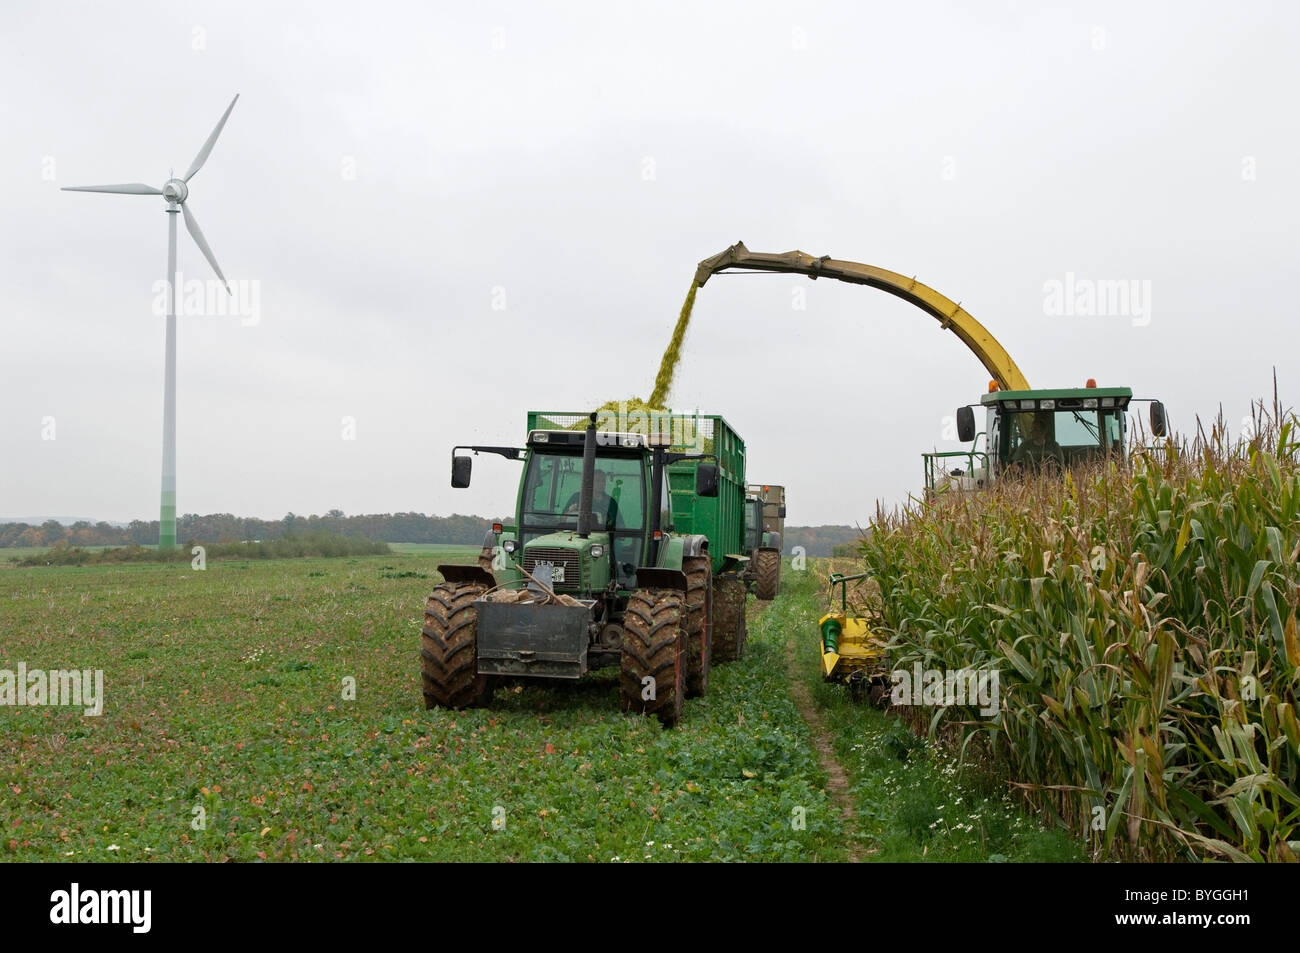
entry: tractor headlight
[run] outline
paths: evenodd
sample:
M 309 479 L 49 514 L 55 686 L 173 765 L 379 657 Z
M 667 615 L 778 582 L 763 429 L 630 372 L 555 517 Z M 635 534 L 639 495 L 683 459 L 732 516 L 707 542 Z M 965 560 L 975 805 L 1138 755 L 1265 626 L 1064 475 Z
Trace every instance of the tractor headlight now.
M 507 540 L 503 542 L 502 547 L 505 552 L 513 554 L 516 549 L 516 540 Z
M 589 553 L 592 558 L 602 558 L 605 554 L 605 547 L 601 544 L 592 544 L 589 550 Z

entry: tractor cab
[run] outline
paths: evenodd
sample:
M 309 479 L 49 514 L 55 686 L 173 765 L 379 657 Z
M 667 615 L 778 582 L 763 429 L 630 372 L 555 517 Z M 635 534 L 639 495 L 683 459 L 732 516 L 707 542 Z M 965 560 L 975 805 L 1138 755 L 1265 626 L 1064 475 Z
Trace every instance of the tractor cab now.
M 1133 397 L 1130 387 L 1097 387 L 1091 379 L 1084 388 L 1040 390 L 999 390 L 994 382 L 979 403 L 984 412 L 984 429 L 977 433 L 974 405 L 959 407 L 956 418 L 959 441 L 972 444 L 968 450 L 924 454 L 927 492 L 943 486 L 978 490 L 998 478 L 1042 470 L 1061 472 L 1074 466 L 1109 457 L 1123 459 L 1126 451 L 1127 413 Z M 1164 409 L 1160 401 L 1150 401 L 1150 429 L 1155 437 L 1164 437 L 1167 431 Z
M 783 542 L 786 513 L 785 487 L 769 484 L 751 484 L 746 487 L 747 499 L 756 500 L 759 505 L 752 518 L 756 524 L 755 537 L 757 546 L 766 546 L 781 550 Z
M 523 573 L 532 576 L 539 567 L 549 571 L 556 591 L 589 592 L 604 590 L 613 579 L 620 588 L 630 588 L 637 568 L 648 563 L 649 545 L 647 495 L 651 487 L 651 456 L 642 437 L 630 434 L 604 435 L 594 457 L 590 505 L 585 536 L 578 535 L 584 469 L 583 432 L 534 430 L 529 435 L 515 531 L 504 543 L 507 553 L 521 552 Z

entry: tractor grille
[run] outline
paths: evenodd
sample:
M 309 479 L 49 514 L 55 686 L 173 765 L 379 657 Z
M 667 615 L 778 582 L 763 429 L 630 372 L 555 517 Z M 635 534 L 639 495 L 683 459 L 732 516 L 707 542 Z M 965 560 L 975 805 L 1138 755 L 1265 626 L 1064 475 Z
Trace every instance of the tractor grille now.
M 539 562 L 552 563 L 557 574 L 559 570 L 563 569 L 563 580 L 556 582 L 554 587 L 557 591 L 564 590 L 577 591 L 581 585 L 579 554 L 575 550 L 553 547 L 525 547 L 523 566 L 525 573 L 531 575 Z

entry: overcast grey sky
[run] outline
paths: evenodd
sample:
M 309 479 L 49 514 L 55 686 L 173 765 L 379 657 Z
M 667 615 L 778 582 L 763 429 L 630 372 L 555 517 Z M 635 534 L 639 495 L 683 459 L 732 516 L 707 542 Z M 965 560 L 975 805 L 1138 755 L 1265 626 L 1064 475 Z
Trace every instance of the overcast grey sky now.
M 512 509 L 518 464 L 482 457 L 470 491 L 449 488 L 449 450 L 455 442 L 517 443 L 527 408 L 584 409 L 610 398 L 646 394 L 697 262 L 741 238 L 753 250 L 823 253 L 910 273 L 961 303 L 1000 339 L 1035 386 L 1079 386 L 1088 377 L 1163 398 L 1179 430 L 1222 407 L 1235 428 L 1277 369 L 1285 398 L 1300 381 L 1295 323 L 1300 13 L 1288 4 L 777 3 L 6 3 L 0 9 L 0 157 L 3 348 L 0 353 L 0 515 L 71 514 L 113 519 L 158 517 L 164 320 L 153 312 L 153 284 L 165 275 L 166 219 L 161 198 L 63 193 L 60 185 L 162 181 L 186 169 L 234 92 L 242 95 L 208 164 L 191 183 L 190 204 L 229 279 L 259 282 L 258 323 L 211 315 L 179 319 L 178 511 L 268 516 L 341 510 L 504 513 Z M 922 450 L 945 448 L 944 418 L 985 391 L 988 375 L 963 345 L 920 312 L 876 290 L 785 276 L 718 277 L 700 292 L 672 404 L 726 416 L 748 442 L 751 478 L 788 485 L 792 523 L 867 522 L 878 499 L 899 503 L 920 484 Z M 1065 280 L 1131 280 L 1150 290 L 1146 314 L 1050 315 L 1045 286 Z M 187 280 L 213 276 L 182 228 L 180 261 Z

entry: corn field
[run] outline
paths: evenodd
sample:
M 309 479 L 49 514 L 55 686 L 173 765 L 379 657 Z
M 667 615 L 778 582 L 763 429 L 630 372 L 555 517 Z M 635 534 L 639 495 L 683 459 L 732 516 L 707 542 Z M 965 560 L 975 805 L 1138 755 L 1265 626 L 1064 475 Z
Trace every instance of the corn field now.
M 862 554 L 878 582 L 892 668 L 997 668 L 1001 713 L 989 719 L 970 707 L 912 711 L 929 719 L 929 730 L 997 762 L 1029 802 L 1085 837 L 1096 859 L 1294 861 L 1300 853 L 1300 733 L 1296 705 L 1300 652 L 1295 631 L 1300 582 L 1300 424 L 1275 402 L 1255 407 L 1253 439 L 1230 445 L 1221 421 L 1192 440 L 1136 452 L 1128 463 L 998 485 L 976 494 L 951 493 L 878 517 Z

